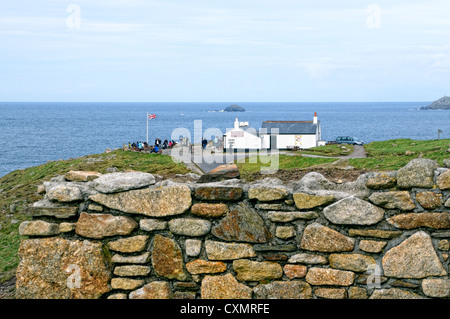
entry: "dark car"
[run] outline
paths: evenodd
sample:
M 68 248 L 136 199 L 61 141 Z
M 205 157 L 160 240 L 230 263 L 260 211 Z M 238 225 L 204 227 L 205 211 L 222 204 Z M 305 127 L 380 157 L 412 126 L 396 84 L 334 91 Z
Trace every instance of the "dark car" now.
M 345 136 L 339 136 L 338 138 L 337 136 L 336 143 L 339 144 L 344 144 L 359 145 L 363 145 L 364 143 L 364 142 L 355 137 Z

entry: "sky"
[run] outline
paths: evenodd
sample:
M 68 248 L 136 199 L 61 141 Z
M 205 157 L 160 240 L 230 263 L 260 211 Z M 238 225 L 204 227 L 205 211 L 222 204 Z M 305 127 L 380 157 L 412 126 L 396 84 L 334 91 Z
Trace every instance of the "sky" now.
M 450 93 L 450 1 L 446 0 L 216 0 L 70 0 L 16 0 L 0 2 L 0 101 L 45 102 L 339 102 L 432 101 Z

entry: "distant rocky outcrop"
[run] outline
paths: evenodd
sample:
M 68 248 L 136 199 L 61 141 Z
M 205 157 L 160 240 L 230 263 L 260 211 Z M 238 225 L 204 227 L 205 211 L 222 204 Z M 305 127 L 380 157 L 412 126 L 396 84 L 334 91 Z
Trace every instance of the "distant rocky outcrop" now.
M 431 105 L 425 106 L 420 108 L 420 110 L 450 110 L 450 97 L 446 96 L 445 96 L 440 99 L 436 101 L 434 101 Z
M 245 109 L 240 106 L 239 106 L 235 104 L 233 104 L 223 110 L 226 112 L 245 112 Z

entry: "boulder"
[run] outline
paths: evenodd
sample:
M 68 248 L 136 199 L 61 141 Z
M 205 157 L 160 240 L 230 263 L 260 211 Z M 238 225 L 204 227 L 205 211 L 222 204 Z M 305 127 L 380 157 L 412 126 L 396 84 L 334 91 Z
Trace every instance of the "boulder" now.
M 21 223 L 19 227 L 19 234 L 22 236 L 51 236 L 60 234 L 60 229 L 59 224 L 51 223 L 40 220 L 35 220 L 33 221 L 26 221 Z
M 332 229 L 322 225 L 318 223 L 312 223 L 306 227 L 303 233 L 301 244 L 301 248 L 306 250 L 324 252 L 329 252 L 352 251 L 355 244 L 355 240 L 344 235 Z
M 391 188 L 396 186 L 397 182 L 396 177 L 396 173 L 398 172 L 377 172 L 369 176 L 369 177 L 366 182 L 366 187 L 376 190 L 387 189 Z
M 240 174 L 238 168 L 236 164 L 224 164 L 226 165 L 221 165 L 205 174 L 201 176 L 197 179 L 197 183 L 207 183 L 214 182 L 231 179 L 238 179 L 240 178 Z
M 351 196 L 343 199 L 323 209 L 323 214 L 328 220 L 335 224 L 358 225 L 371 225 L 380 222 L 384 217 L 384 210 L 356 197 Z
M 188 275 L 184 268 L 184 264 L 182 252 L 176 241 L 170 238 L 157 234 L 154 237 L 151 252 L 152 250 L 152 264 L 155 271 L 157 275 L 164 277 L 168 279 L 174 279 L 184 281 L 188 278 Z
M 438 166 L 437 162 L 433 160 L 421 158 L 417 158 L 412 160 L 404 167 L 398 170 L 397 175 L 397 183 L 398 187 L 406 189 L 414 187 L 428 188 L 432 188 L 434 183 L 433 181 L 434 175 L 434 171 Z
M 188 210 L 192 204 L 191 191 L 189 187 L 185 185 L 173 185 L 152 189 L 130 190 L 130 191 L 113 194 L 98 194 L 90 196 L 89 199 L 112 209 L 128 213 L 140 214 L 152 217 L 161 217 L 181 214 Z
M 299 182 L 294 182 L 292 186 L 295 194 L 300 192 L 312 195 L 325 196 L 333 196 L 337 200 L 352 196 L 360 198 L 364 198 L 369 195 L 370 191 L 366 186 L 366 182 L 370 175 L 364 174 L 358 177 L 356 181 L 336 184 L 330 181 L 321 174 L 314 172 L 310 172 L 301 178 Z
M 264 220 L 249 206 L 244 203 L 240 203 L 220 221 L 218 225 L 212 228 L 212 234 L 221 239 L 228 241 L 232 241 L 256 243 L 263 243 L 268 241 L 272 236 L 265 226 Z
M 96 179 L 102 175 L 102 174 L 92 171 L 74 171 L 72 170 L 67 173 L 64 176 L 66 180 L 76 182 L 88 182 Z
M 227 270 L 227 266 L 225 263 L 218 261 L 208 261 L 200 259 L 197 259 L 186 264 L 186 267 L 188 271 L 192 274 L 221 273 Z
M 124 238 L 109 242 L 108 244 L 108 248 L 112 250 L 124 253 L 133 253 L 142 251 L 146 249 L 147 247 L 149 236 L 142 235 L 138 235 L 132 237 Z
M 156 182 L 155 178 L 152 174 L 141 172 L 116 172 L 102 175 L 96 179 L 92 182 L 92 186 L 98 191 L 102 193 L 114 193 L 129 190 L 141 188 L 154 184 Z
M 168 222 L 169 230 L 174 234 L 188 236 L 203 236 L 207 234 L 211 229 L 211 223 L 207 220 L 202 219 L 186 218 L 176 218 L 172 219 Z
M 428 192 L 420 192 L 416 194 L 416 199 L 423 208 L 428 209 L 434 209 L 440 207 L 443 203 L 442 194 L 440 194 L 432 192 L 426 191 Z
M 233 269 L 237 274 L 237 279 L 243 281 L 258 281 L 274 279 L 278 279 L 282 277 L 283 273 L 282 267 L 276 262 L 265 261 L 261 262 L 253 261 L 246 259 L 233 260 Z
M 217 204 L 201 203 L 197 203 L 192 206 L 191 209 L 192 214 L 193 214 L 200 217 L 221 217 L 228 213 L 229 209 L 227 204 Z
M 321 206 L 327 205 L 331 203 L 336 199 L 333 195 L 323 196 L 315 195 L 311 195 L 304 193 L 295 193 L 294 192 L 293 197 L 295 204 L 298 209 L 310 209 Z
M 60 202 L 63 203 L 79 201 L 83 199 L 82 193 L 79 187 L 74 186 L 69 183 L 63 183 L 61 184 L 57 184 L 47 190 L 46 194 L 49 200 Z
M 262 202 L 267 202 L 285 199 L 288 195 L 289 191 L 286 186 L 283 185 L 281 180 L 274 178 L 266 178 L 259 181 L 253 183 L 249 186 L 248 191 L 248 195 L 249 199 L 255 199 Z
M 369 299 L 425 299 L 425 298 L 414 293 L 404 290 L 396 288 L 390 288 L 388 289 L 376 289 L 372 294 Z
M 246 244 L 228 243 L 206 240 L 205 243 L 206 253 L 209 260 L 232 260 L 236 259 L 245 258 L 255 257 L 256 253 L 250 244 Z
M 31 216 L 35 217 L 46 216 L 54 217 L 63 219 L 64 218 L 69 218 L 77 215 L 78 213 L 78 207 L 70 207 L 64 206 L 60 207 L 42 206 L 30 206 L 26 208 L 26 213 Z
M 413 210 L 416 206 L 410 195 L 408 191 L 389 191 L 387 192 L 377 192 L 372 194 L 369 198 L 370 201 L 376 205 L 383 207 L 387 209 L 398 209 L 407 211 L 409 210 Z
M 243 188 L 239 187 L 224 185 L 214 185 L 214 183 L 204 184 L 209 186 L 198 186 L 194 188 L 194 195 L 196 199 L 210 201 L 236 201 L 242 198 L 243 192 Z
M 101 238 L 119 235 L 127 235 L 131 233 L 131 232 L 139 226 L 134 220 L 129 217 L 123 216 L 116 216 L 108 214 L 90 214 L 83 212 L 77 222 L 75 232 L 79 235 L 88 238 L 101 239 Z
M 367 271 L 376 264 L 375 259 L 371 256 L 360 254 L 331 254 L 329 257 L 330 266 L 333 268 L 353 271 L 354 272 L 365 272 Z
M 334 285 L 343 286 L 348 286 L 352 285 L 355 279 L 355 275 L 353 272 L 341 270 L 322 268 L 314 267 L 310 268 L 306 276 L 306 280 L 309 284 L 314 285 L 329 285 L 336 286 Z
M 252 299 L 252 289 L 243 284 L 240 283 L 234 278 L 232 274 L 228 273 L 229 274 L 218 276 L 210 276 L 208 275 L 203 278 L 201 285 L 201 299 Z
M 402 214 L 396 215 L 387 219 L 387 222 L 395 227 L 402 229 L 412 229 L 420 227 L 427 227 L 437 229 L 446 229 L 450 228 L 450 213 L 443 212 L 441 213 L 416 213 Z
M 109 261 L 103 251 L 102 244 L 87 241 L 69 240 L 57 237 L 23 240 L 19 248 L 20 262 L 17 269 L 16 278 L 16 298 L 21 299 L 97 299 L 110 290 L 108 285 L 111 275 L 109 268 Z
M 408 238 L 398 245 L 387 251 L 382 259 L 382 262 L 385 276 L 399 278 L 423 278 L 433 276 L 446 276 L 447 274 L 446 270 L 444 269 L 434 248 L 429 235 L 423 231 L 419 231 Z
M 172 294 L 169 283 L 164 281 L 152 281 L 141 288 L 133 291 L 129 295 L 129 299 L 172 299 Z
M 293 281 L 274 281 L 270 283 L 266 284 L 261 284 L 254 288 L 255 299 L 312 299 L 312 289 L 310 285 L 302 281 L 295 280 Z
M 447 170 L 447 171 L 439 175 L 437 179 L 437 185 L 439 189 L 444 190 L 449 190 L 450 188 L 450 170 Z

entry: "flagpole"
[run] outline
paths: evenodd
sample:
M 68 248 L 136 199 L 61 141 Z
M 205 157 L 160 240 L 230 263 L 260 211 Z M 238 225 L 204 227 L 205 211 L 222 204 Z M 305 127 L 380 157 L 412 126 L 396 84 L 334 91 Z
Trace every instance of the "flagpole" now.
M 148 111 L 147 113 L 147 138 L 146 141 L 148 145 Z

